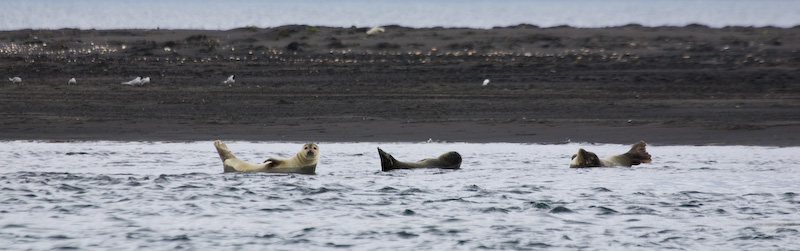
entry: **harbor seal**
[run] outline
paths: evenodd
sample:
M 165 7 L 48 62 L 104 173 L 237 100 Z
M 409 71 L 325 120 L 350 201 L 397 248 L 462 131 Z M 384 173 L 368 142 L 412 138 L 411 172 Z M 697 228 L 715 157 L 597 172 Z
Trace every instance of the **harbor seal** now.
M 366 31 L 366 34 L 369 35 L 374 35 L 385 32 L 385 28 L 381 27 L 373 27 Z
M 259 164 L 251 163 L 241 160 L 232 154 L 225 143 L 215 140 L 214 144 L 223 163 L 224 168 L 224 172 L 254 172 L 285 173 L 315 174 L 315 170 L 319 157 L 319 150 L 317 145 L 313 143 L 308 143 L 303 146 L 303 149 L 294 156 L 286 159 L 278 158 L 270 158 Z
M 459 153 L 453 151 L 445 153 L 434 159 L 425 159 L 415 162 L 404 162 L 396 160 L 393 156 L 383 151 L 382 149 L 378 148 L 379 156 L 381 160 L 381 171 L 390 171 L 396 169 L 434 168 L 449 169 L 459 169 L 462 159 Z
M 578 153 L 573 155 L 570 165 L 571 168 L 598 167 L 625 166 L 629 167 L 633 165 L 638 165 L 642 163 L 651 163 L 651 155 L 646 150 L 646 143 L 643 141 L 637 141 L 627 153 L 607 157 L 600 159 L 595 153 L 586 151 L 580 147 Z

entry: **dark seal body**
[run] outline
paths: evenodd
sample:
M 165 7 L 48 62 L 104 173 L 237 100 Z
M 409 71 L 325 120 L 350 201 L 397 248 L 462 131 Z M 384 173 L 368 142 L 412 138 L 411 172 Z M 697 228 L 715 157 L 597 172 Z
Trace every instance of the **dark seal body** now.
M 397 160 L 391 155 L 378 148 L 379 156 L 381 160 L 381 171 L 390 171 L 396 169 L 405 169 L 428 168 L 453 169 L 459 169 L 462 161 L 462 159 L 459 153 L 453 151 L 445 153 L 434 159 L 425 159 L 415 162 L 403 162 Z

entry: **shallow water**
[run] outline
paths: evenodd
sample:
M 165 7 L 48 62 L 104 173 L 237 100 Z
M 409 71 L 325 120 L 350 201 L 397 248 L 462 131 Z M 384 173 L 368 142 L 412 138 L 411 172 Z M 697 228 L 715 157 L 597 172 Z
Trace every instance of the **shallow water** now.
M 592 250 L 651 249 L 717 250 L 796 249 L 800 239 L 799 147 L 705 146 L 647 146 L 654 162 L 631 168 L 568 169 L 569 157 L 581 146 L 602 156 L 625 152 L 629 146 L 574 143 L 559 145 L 518 144 L 414 143 L 319 143 L 322 156 L 315 175 L 224 174 L 212 142 L 57 142 L 4 141 L 0 156 L 5 162 L 0 174 L 0 248 L 9 250 L 70 248 L 87 249 L 273 249 L 312 250 L 344 248 L 361 250 L 382 249 L 408 250 L 495 249 L 588 249 Z M 379 171 L 378 146 L 401 160 L 414 160 L 454 150 L 463 154 L 462 170 L 400 170 L 384 173 Z M 301 143 L 265 142 L 226 142 L 231 150 L 243 159 L 256 162 L 271 156 L 287 157 L 300 150 Z

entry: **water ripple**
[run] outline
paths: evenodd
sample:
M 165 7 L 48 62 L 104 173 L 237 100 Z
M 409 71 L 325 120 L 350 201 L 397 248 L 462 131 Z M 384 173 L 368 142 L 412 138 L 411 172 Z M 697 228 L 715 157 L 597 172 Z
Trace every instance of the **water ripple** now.
M 339 143 L 345 151 L 337 152 L 337 143 L 326 147 L 331 155 L 315 176 L 247 173 L 223 174 L 212 149 L 205 143 L 128 143 L 99 142 L 67 143 L 5 142 L 13 145 L 14 152 L 0 152 L 0 156 L 13 162 L 0 176 L 0 246 L 16 249 L 108 249 L 121 247 L 127 249 L 260 249 L 266 245 L 275 249 L 524 249 L 590 249 L 600 247 L 611 249 L 768 249 L 800 242 L 800 223 L 794 215 L 800 214 L 800 196 L 794 168 L 800 164 L 800 157 L 793 157 L 797 149 L 738 147 L 680 147 L 654 146 L 649 149 L 661 159 L 672 158 L 668 167 L 649 165 L 635 168 L 569 169 L 561 152 L 572 152 L 578 145 L 462 144 L 394 144 L 396 154 L 419 155 L 444 149 L 458 151 L 471 158 L 505 157 L 502 167 L 485 164 L 465 166 L 457 171 L 409 170 L 381 173 L 371 143 Z M 264 152 L 281 152 L 281 144 L 243 143 L 236 148 L 263 148 Z M 782 156 L 783 160 L 754 163 L 747 160 L 756 154 Z M 619 145 L 593 145 L 597 152 L 610 152 Z M 50 148 L 58 148 L 65 160 L 54 163 Z M 701 159 L 722 152 L 730 154 L 713 162 Z M 20 164 L 8 156 L 17 156 L 31 165 L 23 171 Z M 529 154 L 508 155 L 508 149 L 520 150 Z M 167 156 L 176 159 L 168 161 L 146 160 Z M 84 164 L 88 160 L 97 161 L 101 167 Z M 257 151 L 247 158 L 258 159 Z M 209 164 L 195 164 L 202 158 Z

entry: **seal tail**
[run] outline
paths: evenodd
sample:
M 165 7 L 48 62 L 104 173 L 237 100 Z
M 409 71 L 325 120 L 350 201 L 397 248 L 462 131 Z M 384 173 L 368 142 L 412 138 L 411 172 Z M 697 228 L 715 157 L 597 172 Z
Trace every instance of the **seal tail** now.
M 382 149 L 378 148 L 379 158 L 380 156 L 381 162 L 381 170 L 385 172 L 390 171 L 394 169 L 394 163 L 398 161 L 397 160 L 393 158 L 393 156 L 383 151 Z
M 642 141 L 637 141 L 632 147 L 626 154 L 631 160 L 631 165 L 638 165 L 642 163 L 651 163 L 651 156 L 646 150 L 646 142 Z

